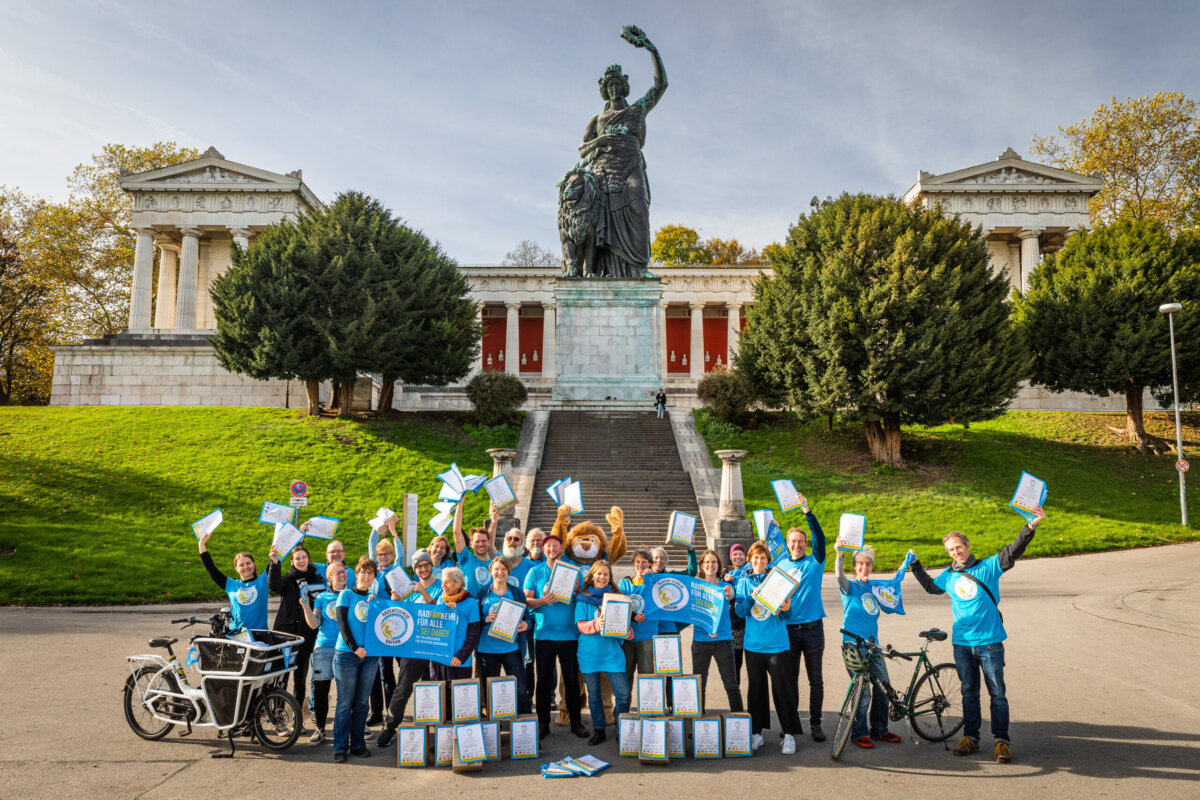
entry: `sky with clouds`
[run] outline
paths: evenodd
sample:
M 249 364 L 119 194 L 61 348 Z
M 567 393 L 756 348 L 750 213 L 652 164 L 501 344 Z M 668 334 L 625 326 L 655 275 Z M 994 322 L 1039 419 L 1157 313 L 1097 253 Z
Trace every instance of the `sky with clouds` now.
M 496 263 L 521 239 L 557 251 L 555 184 L 579 157 L 576 150 L 589 118 L 603 109 L 596 82 L 609 63 L 622 64 L 638 97 L 652 84 L 650 56 L 619 39 L 621 25 L 640 25 L 661 51 L 671 86 L 649 118 L 645 153 L 652 192 L 652 226 L 680 223 L 757 248 L 782 238 L 812 197 L 855 191 L 902 194 L 923 170 L 941 173 L 991 160 L 1009 145 L 1026 155 L 1030 137 L 1085 118 L 1103 101 L 1176 90 L 1200 101 L 1200 4 L 1193 2 L 1024 2 L 871 2 L 666 1 L 340 2 L 79 2 L 7 0 L 0 8 L 0 184 L 58 199 L 65 199 L 67 175 L 108 142 L 143 145 L 164 139 L 203 149 L 214 145 L 230 160 L 282 173 L 302 167 L 305 181 L 322 200 L 352 188 L 372 194 L 464 264 Z

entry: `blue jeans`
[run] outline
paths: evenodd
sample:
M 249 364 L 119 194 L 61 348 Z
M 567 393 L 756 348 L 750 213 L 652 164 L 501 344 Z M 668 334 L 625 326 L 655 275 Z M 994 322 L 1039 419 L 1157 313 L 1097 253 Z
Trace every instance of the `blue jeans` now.
M 979 741 L 982 721 L 980 702 L 980 675 L 981 671 L 990 696 L 991 731 L 995 740 L 1009 743 L 1009 708 L 1006 696 L 1003 673 L 1004 661 L 1004 648 L 1002 643 L 974 646 L 953 645 L 954 659 L 962 686 L 964 729 L 964 735 Z
M 364 731 L 369 707 L 369 699 L 374 680 L 378 672 L 378 657 L 369 656 L 361 659 L 356 654 L 337 651 L 334 656 L 333 663 L 334 680 L 337 688 L 337 699 L 333 730 L 333 753 L 343 753 L 365 747 Z
M 607 675 L 611 687 L 614 699 L 614 716 L 628 712 L 630 708 L 631 696 L 631 689 L 629 680 L 624 671 L 618 672 L 601 672 L 581 673 L 587 688 L 589 710 L 594 731 L 602 731 L 605 727 L 605 719 L 601 683 L 601 675 Z
M 871 685 L 870 691 L 864 691 L 860 698 L 856 715 L 851 731 L 851 738 L 856 739 L 870 735 L 872 737 L 882 737 L 888 733 L 888 717 L 889 705 L 884 691 L 878 686 Z M 881 656 L 868 661 L 872 672 L 878 680 L 890 684 L 889 676 L 885 659 Z M 859 647 L 860 653 L 865 661 L 868 655 L 868 647 Z M 853 677 L 854 673 L 848 673 Z

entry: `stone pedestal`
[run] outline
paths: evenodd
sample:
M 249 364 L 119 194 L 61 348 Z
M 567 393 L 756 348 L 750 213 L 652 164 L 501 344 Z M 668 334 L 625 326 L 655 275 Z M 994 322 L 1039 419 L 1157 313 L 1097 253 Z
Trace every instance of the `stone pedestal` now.
M 661 382 L 663 345 L 658 315 L 663 288 L 658 278 L 635 280 L 579 279 L 561 278 L 555 281 L 556 321 L 556 376 L 550 403 L 551 408 L 623 408 L 652 410 L 654 396 Z
M 486 451 L 493 459 L 493 477 L 503 475 L 507 478 L 515 494 L 516 490 L 512 469 L 513 463 L 518 451 L 514 449 L 504 448 L 491 448 Z M 502 546 L 504 536 L 512 527 L 520 527 L 516 514 L 517 505 L 513 504 L 500 514 L 495 535 L 497 549 Z
M 710 539 L 709 546 L 720 554 L 728 562 L 729 548 L 737 542 L 748 547 L 753 539 L 752 524 L 746 517 L 746 510 L 740 468 L 741 461 L 749 452 L 744 450 L 718 450 L 714 453 L 722 460 L 722 466 L 717 531 L 716 537 Z

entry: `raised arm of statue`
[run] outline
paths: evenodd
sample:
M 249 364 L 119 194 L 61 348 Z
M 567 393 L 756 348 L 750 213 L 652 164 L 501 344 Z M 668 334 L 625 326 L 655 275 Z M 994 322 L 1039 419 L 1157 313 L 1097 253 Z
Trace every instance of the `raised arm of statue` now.
M 652 59 L 654 76 L 654 85 L 636 103 L 641 106 L 647 113 L 655 107 L 668 85 L 667 77 L 664 64 L 656 46 L 651 42 L 640 28 L 630 25 L 623 28 L 621 34 L 624 39 L 636 47 L 646 49 L 650 54 Z

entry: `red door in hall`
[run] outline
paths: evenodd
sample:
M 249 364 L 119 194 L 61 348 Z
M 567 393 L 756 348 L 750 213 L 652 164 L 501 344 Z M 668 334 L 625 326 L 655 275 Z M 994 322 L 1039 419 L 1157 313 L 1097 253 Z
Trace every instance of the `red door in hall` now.
M 728 327 L 729 321 L 727 317 L 705 317 L 703 321 L 705 359 L 704 372 L 711 372 L 714 368 L 728 367 Z
M 481 371 L 501 371 L 505 370 L 505 363 L 500 359 L 506 343 L 506 318 L 501 316 L 483 318 L 483 333 L 481 359 Z
M 520 317 L 519 322 L 519 340 L 520 360 L 519 373 L 540 373 L 542 369 L 542 360 L 544 356 L 543 343 L 543 317 Z
M 665 355 L 668 374 L 681 374 L 685 375 L 690 372 L 690 366 L 688 362 L 690 350 L 690 319 L 686 317 L 667 317 L 665 321 L 666 337 L 666 351 Z

